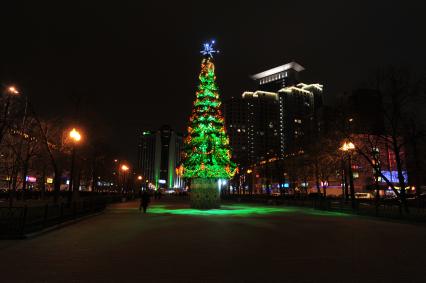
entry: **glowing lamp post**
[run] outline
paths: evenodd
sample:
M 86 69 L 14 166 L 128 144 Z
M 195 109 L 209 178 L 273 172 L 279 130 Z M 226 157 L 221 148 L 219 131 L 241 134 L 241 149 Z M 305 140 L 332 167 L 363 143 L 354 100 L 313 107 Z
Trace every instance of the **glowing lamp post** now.
M 351 142 L 345 142 L 340 149 L 341 150 L 347 152 L 345 151 L 350 151 L 354 149 L 355 149 L 355 145 Z
M 139 194 L 142 189 L 142 185 L 143 183 L 142 180 L 143 182 L 143 177 L 142 175 L 138 175 L 137 178 L 137 185 L 136 187 L 138 188 L 138 192 Z
M 74 128 L 70 131 L 69 136 L 72 140 L 72 141 L 76 143 L 80 142 L 81 138 L 81 134 Z
M 4 122 L 5 121 L 7 120 L 7 116 L 9 112 L 10 101 L 12 96 L 16 96 L 20 95 L 20 93 L 15 86 L 10 86 L 3 89 L 3 93 L 5 94 L 6 98 L 6 102 L 5 104 L 3 113 L 4 113 L 2 118 Z M 1 134 L 5 130 L 4 125 L 7 123 L 2 123 L 1 130 Z
M 7 123 L 6 122 L 8 119 L 9 110 L 11 98 L 13 96 L 17 96 L 20 94 L 16 87 L 12 86 L 8 86 L 3 89 L 3 92 L 6 97 L 6 102 L 4 106 L 3 114 L 1 118 L 3 122 L 1 123 L 0 128 L 0 141 L 1 143 L 4 136 L 4 132 L 6 131 L 6 127 Z M 12 190 L 10 190 L 10 194 L 11 194 L 9 198 L 10 202 L 9 205 L 12 206 L 13 204 L 13 200 L 15 196 L 17 183 L 16 178 L 12 178 Z M 21 191 L 24 192 L 24 189 Z
M 7 89 L 7 93 L 13 95 L 18 95 L 20 94 L 16 87 L 12 86 L 9 86 Z
M 122 166 L 121 164 L 120 170 L 122 171 L 123 177 L 123 182 L 122 193 L 124 193 L 126 184 L 126 178 L 127 172 L 128 172 L 130 168 L 127 165 L 123 164 Z
M 351 199 L 352 207 L 354 209 L 356 208 L 355 197 L 354 184 L 352 168 L 352 152 L 355 148 L 355 145 L 351 142 L 344 142 L 344 143 L 340 148 L 340 150 L 348 154 L 348 163 L 349 183 Z
M 73 128 L 69 133 L 68 136 L 70 141 L 72 145 L 71 162 L 70 176 L 69 185 L 69 199 L 70 203 L 72 199 L 72 195 L 75 190 L 74 189 L 74 169 L 75 165 L 76 147 L 81 141 L 82 137 L 80 133 L 77 129 Z

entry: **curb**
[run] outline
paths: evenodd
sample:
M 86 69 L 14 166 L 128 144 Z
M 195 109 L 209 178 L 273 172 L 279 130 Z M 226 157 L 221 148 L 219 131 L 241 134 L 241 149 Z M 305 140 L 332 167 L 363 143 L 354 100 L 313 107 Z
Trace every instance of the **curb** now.
M 37 237 L 55 230 L 57 230 L 75 223 L 86 220 L 87 219 L 93 217 L 98 216 L 104 213 L 104 209 L 103 211 L 88 215 L 57 224 L 46 228 L 42 230 L 31 233 L 25 234 L 18 238 L 19 239 L 29 239 Z

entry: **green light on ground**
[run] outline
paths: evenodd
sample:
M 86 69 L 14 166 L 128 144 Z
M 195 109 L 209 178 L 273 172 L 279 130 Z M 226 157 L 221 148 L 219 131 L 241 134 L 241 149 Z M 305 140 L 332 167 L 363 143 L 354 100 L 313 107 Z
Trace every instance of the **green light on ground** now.
M 328 216 L 341 217 L 348 216 L 351 214 L 341 213 L 343 212 L 328 211 L 320 210 L 310 209 L 309 213 L 306 213 L 310 215 L 321 216 Z
M 222 205 L 220 209 L 201 210 L 189 208 L 168 208 L 165 206 L 156 205 L 149 209 L 149 213 L 162 214 L 188 215 L 192 215 L 205 216 L 209 215 L 224 216 L 237 216 L 258 215 L 275 213 L 284 212 L 290 212 L 291 208 L 262 207 L 251 206 L 237 205 Z
M 276 214 L 287 213 L 298 213 L 307 215 L 326 216 L 346 216 L 346 214 L 333 212 L 323 211 L 319 211 L 307 208 L 288 207 L 268 206 L 246 205 L 237 204 L 239 205 L 222 205 L 220 209 L 201 210 L 189 208 L 177 208 L 169 207 L 165 205 L 154 205 L 148 209 L 148 212 L 154 214 L 166 214 L 181 215 L 204 216 L 255 216 Z

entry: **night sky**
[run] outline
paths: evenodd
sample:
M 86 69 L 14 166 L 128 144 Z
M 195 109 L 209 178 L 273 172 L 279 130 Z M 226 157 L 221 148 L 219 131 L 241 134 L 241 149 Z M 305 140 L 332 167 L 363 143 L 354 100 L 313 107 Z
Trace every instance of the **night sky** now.
M 227 1 L 225 6 L 218 1 L 153 1 L 30 1 L 1 1 L 0 8 L 0 82 L 5 83 L 15 82 L 29 97 L 40 115 L 48 117 L 60 116 L 77 117 L 93 125 L 88 137 L 102 134 L 124 157 L 135 159 L 137 130 L 159 128 L 163 123 L 183 132 L 194 100 L 201 60 L 200 51 L 202 42 L 215 38 L 221 54 L 216 57 L 216 68 L 222 99 L 240 95 L 245 90 L 251 90 L 255 87 L 247 76 L 295 60 L 306 68 L 303 74 L 303 81 L 324 83 L 330 102 L 336 94 L 353 89 L 365 82 L 376 68 L 391 65 L 404 66 L 421 76 L 426 75 L 426 32 L 425 1 L 267 1 Z

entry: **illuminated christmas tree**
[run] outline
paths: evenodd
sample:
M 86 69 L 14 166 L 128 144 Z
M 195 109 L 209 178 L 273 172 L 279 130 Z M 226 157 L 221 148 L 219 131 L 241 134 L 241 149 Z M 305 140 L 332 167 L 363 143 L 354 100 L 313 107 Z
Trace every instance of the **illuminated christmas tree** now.
M 190 119 L 188 129 L 188 134 L 185 140 L 184 157 L 183 165 L 180 169 L 184 178 L 191 179 L 191 202 L 193 207 L 202 208 L 211 208 L 219 206 L 219 190 L 218 186 L 226 180 L 232 178 L 236 170 L 236 166 L 231 160 L 231 151 L 229 145 L 229 139 L 225 131 L 224 122 L 220 108 L 221 104 L 218 88 L 216 84 L 215 67 L 213 61 L 213 54 L 219 52 L 213 49 L 213 42 L 204 44 L 204 48 L 201 52 L 204 56 L 201 66 L 201 72 L 199 76 L 200 83 L 196 94 L 196 98 Z

